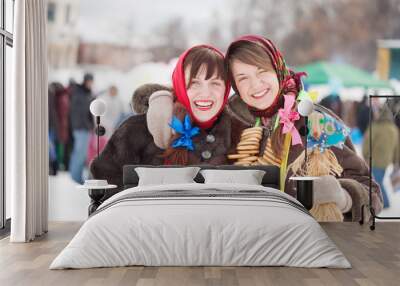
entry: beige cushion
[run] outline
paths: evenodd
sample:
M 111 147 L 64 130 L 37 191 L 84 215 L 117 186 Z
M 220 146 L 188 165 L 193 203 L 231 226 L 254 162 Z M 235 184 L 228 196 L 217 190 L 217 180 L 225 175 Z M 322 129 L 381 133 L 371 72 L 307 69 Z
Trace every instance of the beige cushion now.
M 216 170 L 210 169 L 208 170 L 204 170 L 200 171 L 205 180 L 205 183 L 231 183 L 240 184 L 257 185 L 261 185 L 264 176 L 266 172 L 261 170 Z
M 197 167 L 193 167 L 173 168 L 156 168 L 136 167 L 135 170 L 139 177 L 139 186 L 154 185 L 176 184 L 195 183 L 194 179 L 201 168 Z

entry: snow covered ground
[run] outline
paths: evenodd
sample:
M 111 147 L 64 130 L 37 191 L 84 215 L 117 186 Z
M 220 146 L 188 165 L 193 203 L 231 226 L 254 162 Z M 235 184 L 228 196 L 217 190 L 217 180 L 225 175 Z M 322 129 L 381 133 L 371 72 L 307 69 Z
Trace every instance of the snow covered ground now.
M 68 172 L 59 172 L 57 176 L 49 176 L 49 221 L 83 221 L 87 218 L 88 212 L 88 207 L 90 203 L 90 199 L 88 196 L 87 191 L 77 189 L 78 184 L 72 180 Z
M 386 189 L 389 199 L 391 206 L 388 208 L 383 210 L 379 215 L 380 216 L 385 217 L 392 216 L 396 216 L 396 217 L 400 216 L 400 192 L 394 192 L 392 187 L 390 181 L 389 177 L 392 170 L 391 166 L 387 169 L 384 180 L 384 185 Z

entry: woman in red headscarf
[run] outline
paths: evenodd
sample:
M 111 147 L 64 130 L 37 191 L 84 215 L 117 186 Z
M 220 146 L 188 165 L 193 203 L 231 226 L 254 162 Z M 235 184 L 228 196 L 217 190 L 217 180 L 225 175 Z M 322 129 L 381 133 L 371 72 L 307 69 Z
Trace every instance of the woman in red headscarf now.
M 226 162 L 225 157 L 229 149 L 221 147 L 228 145 L 224 141 L 230 138 L 229 134 L 222 135 L 229 122 L 223 112 L 230 90 L 230 85 L 227 79 L 227 74 L 224 67 L 223 54 L 213 47 L 203 45 L 194 47 L 188 50 L 180 56 L 172 77 L 173 85 L 173 94 L 175 101 L 173 108 L 173 117 L 170 125 L 172 133 L 165 155 L 165 164 L 181 164 L 183 165 L 197 163 L 222 164 Z
M 293 174 L 290 166 L 300 166 L 298 159 L 304 151 L 305 131 L 301 137 L 299 130 L 305 130 L 304 123 L 297 111 L 297 102 L 302 93 L 301 73 L 296 73 L 288 69 L 281 53 L 269 39 L 254 35 L 248 35 L 241 37 L 230 44 L 226 54 L 226 63 L 233 88 L 236 94 L 230 98 L 228 106 L 231 114 L 251 127 L 241 131 L 241 140 L 237 143 L 236 154 L 230 156 L 234 163 L 240 165 L 269 164 L 280 166 L 281 172 L 281 189 L 296 197 L 296 191 L 292 183 L 289 179 Z M 314 161 L 318 166 L 310 166 L 315 171 L 325 170 L 326 174 L 314 183 L 314 205 L 335 204 L 347 220 L 359 221 L 368 202 L 369 176 L 368 165 L 357 155 L 349 138 L 344 137 L 345 141 L 342 146 L 329 148 L 320 158 L 329 159 L 322 162 Z M 332 122 L 339 122 L 344 125 L 331 111 L 320 106 L 314 105 L 315 115 L 311 113 L 312 118 L 323 120 L 311 125 L 315 127 L 316 137 L 320 138 L 322 122 L 328 117 L 332 128 Z M 382 198 L 378 185 L 373 181 L 373 208 L 376 214 L 382 209 Z M 341 213 L 333 219 L 343 219 Z M 364 214 L 370 213 L 366 210 Z
M 160 165 L 165 164 L 178 164 L 182 165 L 201 164 L 211 164 L 218 165 L 227 163 L 227 155 L 231 147 L 231 121 L 229 116 L 223 111 L 228 99 L 230 88 L 225 67 L 223 54 L 215 48 L 207 45 L 193 47 L 182 54 L 179 59 L 172 75 L 173 89 L 160 90 L 152 94 L 150 101 L 157 101 L 160 105 L 151 105 L 150 113 L 137 115 L 128 118 L 113 134 L 102 153 L 91 163 L 91 172 L 96 179 L 106 179 L 111 184 L 122 186 L 122 169 L 124 165 L 135 164 Z M 159 125 L 166 126 L 169 122 L 169 127 L 163 129 L 164 134 L 155 131 Z M 160 114 L 169 114 L 168 118 L 157 116 Z M 163 101 L 163 97 L 169 99 Z

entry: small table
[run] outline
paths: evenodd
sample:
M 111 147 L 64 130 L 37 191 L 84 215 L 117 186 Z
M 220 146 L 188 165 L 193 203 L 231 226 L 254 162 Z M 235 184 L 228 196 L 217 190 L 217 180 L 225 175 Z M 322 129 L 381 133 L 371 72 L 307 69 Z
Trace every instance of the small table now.
M 89 217 L 93 212 L 95 212 L 102 202 L 102 199 L 106 193 L 107 189 L 113 189 L 117 187 L 117 185 L 94 186 L 83 185 L 80 185 L 79 184 L 78 189 L 88 190 L 88 194 L 91 199 L 91 203 L 88 208 L 88 213 Z
M 289 180 L 296 181 L 297 196 L 297 200 L 308 210 L 310 210 L 313 206 L 313 181 L 319 179 L 319 177 L 301 177 L 293 176 L 295 177 L 290 177 Z

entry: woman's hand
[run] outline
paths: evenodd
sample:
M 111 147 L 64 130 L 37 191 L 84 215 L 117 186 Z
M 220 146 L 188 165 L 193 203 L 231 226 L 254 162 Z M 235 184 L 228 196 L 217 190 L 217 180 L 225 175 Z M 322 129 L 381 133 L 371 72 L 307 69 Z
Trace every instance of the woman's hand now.
M 172 135 L 172 130 L 169 125 L 172 119 L 174 101 L 173 103 L 173 96 L 171 92 L 164 90 L 160 90 L 152 94 L 149 99 L 149 107 L 146 115 L 147 119 L 147 124 L 149 131 L 154 138 L 154 142 L 156 146 L 162 149 L 167 149 L 170 139 Z
M 325 175 L 327 176 L 322 176 L 318 179 L 314 181 L 314 205 L 326 203 L 336 203 L 337 207 L 341 210 L 342 213 L 348 212 L 351 208 L 352 204 L 352 200 L 350 196 L 347 191 L 342 188 L 338 180 L 334 176 L 330 175 Z

